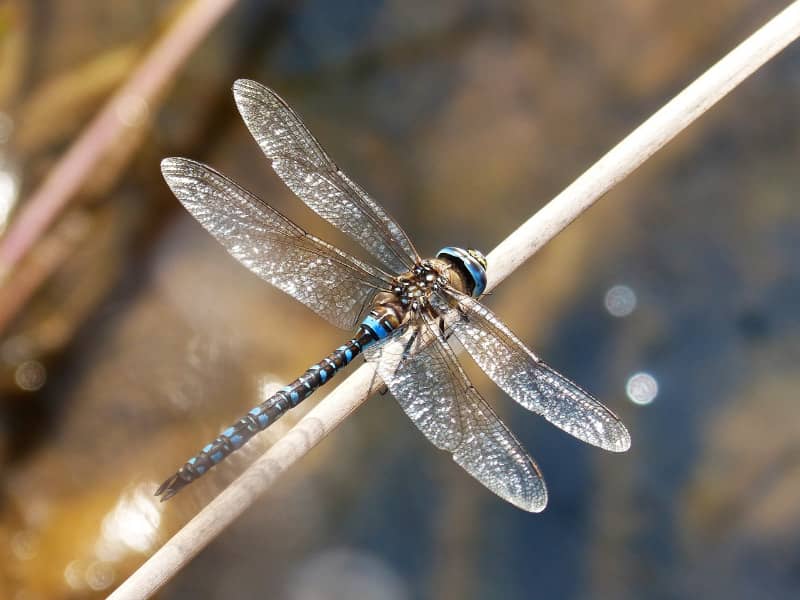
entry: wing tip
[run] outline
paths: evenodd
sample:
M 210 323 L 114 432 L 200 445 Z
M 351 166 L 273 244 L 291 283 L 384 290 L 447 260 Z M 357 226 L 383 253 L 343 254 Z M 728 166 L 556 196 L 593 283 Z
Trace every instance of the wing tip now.
M 274 100 L 276 99 L 283 103 L 279 96 L 271 89 L 263 84 L 253 80 L 244 78 L 240 78 L 235 80 L 232 86 L 232 90 L 236 104 L 241 113 L 242 108 L 249 104 L 258 103 L 260 93 L 266 95 Z
M 248 89 L 257 86 L 262 85 L 252 80 L 244 78 L 239 78 L 234 81 L 232 86 L 232 90 L 235 95 Z
M 616 441 L 615 447 L 610 449 L 613 452 L 621 453 L 626 452 L 631 448 L 632 442 L 630 434 L 623 424 L 620 423 L 621 434 Z
M 160 167 L 162 174 L 166 176 L 167 174 L 177 170 L 181 163 L 187 160 L 180 157 L 167 157 L 162 159 L 160 163 Z
M 545 497 L 543 500 L 535 501 L 525 504 L 519 503 L 521 504 L 512 503 L 519 508 L 527 512 L 536 514 L 541 513 L 546 509 L 549 500 Z
M 616 453 L 622 453 L 629 450 L 632 442 L 630 434 L 627 429 L 621 421 L 617 421 L 613 429 L 606 431 L 606 435 L 602 437 L 596 445 L 605 450 Z
M 548 505 L 549 495 L 544 479 L 540 478 L 536 487 L 532 489 L 527 497 L 516 497 L 513 495 L 506 495 L 498 494 L 502 499 L 506 500 L 516 507 L 530 513 L 540 513 L 544 511 Z
M 181 157 L 168 157 L 163 159 L 160 164 L 162 174 L 169 183 L 171 177 L 178 176 L 188 176 L 199 177 L 211 174 L 218 177 L 223 175 L 211 167 L 201 162 L 189 158 Z

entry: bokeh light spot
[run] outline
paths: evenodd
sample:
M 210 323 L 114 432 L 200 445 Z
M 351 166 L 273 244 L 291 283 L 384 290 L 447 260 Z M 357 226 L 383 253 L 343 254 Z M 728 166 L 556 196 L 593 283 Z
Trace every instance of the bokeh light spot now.
M 99 591 L 106 589 L 111 586 L 115 579 L 115 572 L 113 566 L 107 562 L 97 561 L 90 564 L 87 569 L 85 574 L 86 582 L 92 590 Z
M 85 581 L 83 576 L 84 570 L 82 566 L 82 562 L 78 560 L 74 560 L 67 564 L 64 570 L 64 580 L 71 589 L 78 590 L 85 589 Z
M 36 535 L 32 532 L 28 530 L 24 530 L 16 533 L 12 536 L 10 545 L 12 552 L 17 559 L 22 560 L 30 560 L 34 558 L 38 551 L 38 541 Z
M 616 285 L 607 290 L 604 300 L 604 304 L 606 309 L 612 316 L 619 317 L 629 316 L 635 309 L 637 304 L 637 298 L 633 289 L 626 285 Z
M 635 403 L 641 405 L 646 405 L 651 403 L 656 397 L 658 393 L 658 382 L 651 374 L 644 372 L 640 372 L 631 376 L 628 380 L 626 386 L 626 392 L 630 400 Z
M 24 362 L 17 367 L 15 371 L 15 381 L 19 388 L 26 391 L 35 391 L 40 389 L 46 384 L 47 374 L 45 367 L 39 362 L 34 360 L 30 360 Z

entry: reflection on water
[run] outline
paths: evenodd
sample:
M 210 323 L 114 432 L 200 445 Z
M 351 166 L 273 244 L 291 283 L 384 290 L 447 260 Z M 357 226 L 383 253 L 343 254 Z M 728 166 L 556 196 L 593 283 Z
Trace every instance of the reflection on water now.
M 314 2 L 242 2 L 200 49 L 160 105 L 123 97 L 116 114 L 132 131 L 84 187 L 78 205 L 33 257 L 13 289 L 0 289 L 0 305 L 41 276 L 44 284 L 0 335 L 0 445 L 4 507 L 0 531 L 7 552 L 0 573 L 0 598 L 102 598 L 297 419 L 290 414 L 224 466 L 164 505 L 151 498 L 156 483 L 275 387 L 289 381 L 347 337 L 253 276 L 227 256 L 179 207 L 160 178 L 158 163 L 164 155 L 186 155 L 215 165 L 321 237 L 349 249 L 348 241 L 309 214 L 272 173 L 235 112 L 229 89 L 238 76 L 264 81 L 292 102 L 332 155 L 404 225 L 425 255 L 447 244 L 490 249 L 672 94 L 785 4 L 774 0 L 610 4 L 600 13 L 567 3 L 388 2 Z M 162 593 L 163 598 L 277 597 L 465 598 L 794 598 L 800 583 L 796 558 L 800 553 L 800 466 L 797 437 L 800 342 L 800 213 L 798 48 L 791 48 L 598 204 L 497 289 L 487 302 L 538 354 L 595 394 L 623 418 L 635 440 L 629 453 L 614 456 L 583 446 L 512 403 L 477 374 L 473 380 L 534 456 L 547 478 L 551 501 L 543 515 L 527 515 L 494 498 L 421 438 L 389 395 L 373 398 L 193 561 Z M 0 149 L 11 162 L 0 162 L 0 222 L 34 188 L 170 17 L 161 1 L 68 3 L 10 1 L 0 8 Z
M 107 562 L 119 560 L 131 551 L 145 553 L 154 549 L 157 540 L 163 506 L 152 494 L 153 482 L 138 484 L 135 489 L 122 495 L 117 504 L 103 519 L 101 527 L 101 534 L 95 545 L 95 552 L 98 558 Z

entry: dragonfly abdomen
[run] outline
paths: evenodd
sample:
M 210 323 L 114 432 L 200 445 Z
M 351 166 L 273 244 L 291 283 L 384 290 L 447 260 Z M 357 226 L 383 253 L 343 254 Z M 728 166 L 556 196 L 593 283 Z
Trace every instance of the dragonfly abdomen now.
M 388 334 L 383 332 L 378 333 L 366 326 L 366 319 L 355 337 L 306 370 L 302 375 L 255 407 L 201 450 L 198 454 L 188 460 L 174 475 L 163 482 L 156 492 L 163 501 L 169 499 L 184 487 L 207 472 L 214 466 L 241 447 L 257 433 L 269 427 L 289 410 L 296 406 L 329 380 L 342 368 L 350 363 L 365 347 Z

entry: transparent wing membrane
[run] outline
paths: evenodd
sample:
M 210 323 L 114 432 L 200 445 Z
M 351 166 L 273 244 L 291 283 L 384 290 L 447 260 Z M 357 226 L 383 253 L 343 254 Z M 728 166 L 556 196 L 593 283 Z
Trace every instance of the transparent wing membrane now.
M 257 275 L 303 303 L 336 326 L 351 329 L 357 325 L 377 290 L 391 288 L 379 270 L 310 235 L 262 201 L 210 167 L 183 158 L 170 158 L 162 161 L 162 172 L 172 191 L 192 215 L 236 258 Z
M 628 431 L 616 415 L 598 401 L 593 396 L 540 360 L 488 309 L 473 298 L 449 289 L 448 293 L 457 307 L 457 316 L 449 312 L 448 328 L 487 375 L 506 393 L 524 407 L 544 417 L 553 424 L 581 440 L 608 450 L 618 452 L 626 451 L 631 445 Z M 448 312 L 453 306 L 444 298 L 435 299 L 439 311 Z
M 414 325 L 376 346 L 365 349 L 365 359 L 377 363 L 378 373 L 389 388 L 402 408 L 415 424 L 436 447 L 453 452 L 460 444 L 463 431 L 462 415 L 456 404 L 464 394 L 463 383 L 454 377 L 444 357 L 436 349 L 426 327 Z
M 276 94 L 261 84 L 246 80 L 238 80 L 234 85 L 234 94 L 238 108 L 249 130 L 267 157 L 273 161 L 273 167 L 289 188 L 315 212 L 355 240 L 396 275 L 408 270 L 419 260 L 419 256 L 402 228 L 372 199 L 340 170 L 305 126 L 297 114 Z
M 436 326 L 420 317 L 406 329 L 384 343 L 365 351 L 366 360 L 376 362 L 378 372 L 405 412 L 428 439 L 438 447 L 451 452 L 456 463 L 498 496 L 527 511 L 540 512 L 547 504 L 547 491 L 539 469 L 511 433 L 472 385 Z

